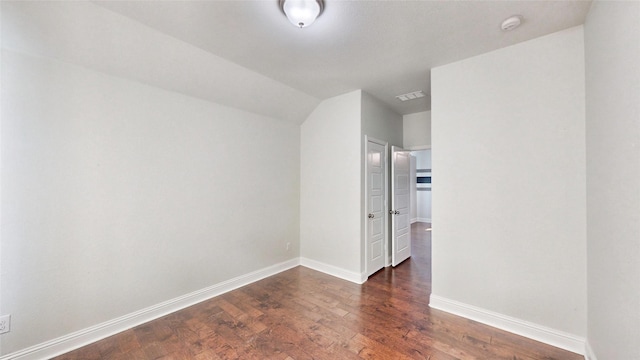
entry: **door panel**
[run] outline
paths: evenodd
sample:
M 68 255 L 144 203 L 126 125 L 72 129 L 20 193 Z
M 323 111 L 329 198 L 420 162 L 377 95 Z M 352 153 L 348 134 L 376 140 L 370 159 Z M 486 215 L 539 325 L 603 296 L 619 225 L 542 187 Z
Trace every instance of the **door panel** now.
M 385 266 L 385 240 L 386 224 L 385 201 L 386 195 L 385 168 L 386 164 L 385 161 L 386 147 L 375 142 L 367 141 L 367 157 L 366 162 L 367 182 L 366 186 L 367 192 L 367 220 L 366 259 L 366 271 L 368 277 Z
M 396 266 L 411 256 L 410 206 L 410 153 L 394 146 L 392 149 L 392 161 L 391 165 L 392 181 L 392 203 L 390 213 L 392 217 L 392 265 Z

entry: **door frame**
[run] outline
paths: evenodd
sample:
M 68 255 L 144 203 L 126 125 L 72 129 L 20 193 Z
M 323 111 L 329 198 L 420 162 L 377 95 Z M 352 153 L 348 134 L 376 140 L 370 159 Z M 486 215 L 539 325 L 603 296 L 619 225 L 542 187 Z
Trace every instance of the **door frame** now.
M 368 158 L 369 142 L 384 146 L 385 157 L 384 172 L 385 184 L 384 188 L 385 194 L 384 198 L 383 211 L 384 217 L 383 221 L 384 227 L 384 245 L 385 267 L 390 266 L 389 255 L 389 216 L 388 212 L 389 188 L 389 147 L 388 142 L 364 135 L 364 143 L 365 145 L 363 157 L 364 167 L 364 205 L 361 212 L 362 212 L 361 217 L 364 230 L 364 239 L 363 243 L 364 249 L 364 270 L 365 274 L 369 274 L 368 263 L 369 256 L 368 241 L 369 232 L 368 228 L 367 217 L 369 205 L 368 182 Z

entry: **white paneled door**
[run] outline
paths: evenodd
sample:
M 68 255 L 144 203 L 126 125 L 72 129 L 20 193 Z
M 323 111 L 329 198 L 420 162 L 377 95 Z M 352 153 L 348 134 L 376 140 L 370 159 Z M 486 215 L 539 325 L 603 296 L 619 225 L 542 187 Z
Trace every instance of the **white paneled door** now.
M 391 176 L 392 186 L 392 203 L 390 212 L 392 219 L 392 265 L 396 266 L 411 256 L 410 206 L 410 152 L 394 146 L 392 148 Z
M 373 141 L 367 140 L 366 179 L 367 220 L 366 253 L 366 269 L 367 277 L 384 267 L 386 255 L 385 247 L 386 219 L 385 207 L 386 203 L 386 146 Z

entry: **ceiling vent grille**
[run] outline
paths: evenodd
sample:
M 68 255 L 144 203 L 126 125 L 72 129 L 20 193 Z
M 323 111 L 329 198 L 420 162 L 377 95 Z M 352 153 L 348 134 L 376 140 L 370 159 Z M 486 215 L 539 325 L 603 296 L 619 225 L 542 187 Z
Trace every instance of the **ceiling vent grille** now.
M 425 93 L 424 95 L 423 91 L 415 91 L 413 92 L 412 92 L 396 96 L 397 99 L 404 102 L 405 101 L 413 100 L 416 99 L 420 98 L 425 97 Z

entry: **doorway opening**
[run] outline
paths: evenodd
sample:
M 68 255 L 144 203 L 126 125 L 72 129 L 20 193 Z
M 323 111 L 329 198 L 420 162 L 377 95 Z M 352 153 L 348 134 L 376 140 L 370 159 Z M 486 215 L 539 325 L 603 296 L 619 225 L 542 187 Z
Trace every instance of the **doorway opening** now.
M 411 195 L 411 223 L 413 224 L 417 222 L 430 224 L 425 231 L 431 231 L 432 217 L 432 177 L 431 154 L 431 149 L 425 149 L 423 150 L 411 151 L 411 174 L 412 180 Z
M 432 219 L 432 172 L 431 149 L 424 149 L 411 151 L 411 175 L 412 179 L 411 198 L 411 227 L 412 237 L 417 240 L 414 248 L 416 260 L 413 266 L 419 267 L 419 273 L 423 274 L 429 279 L 425 279 L 428 283 L 430 288 L 431 282 L 431 261 Z

